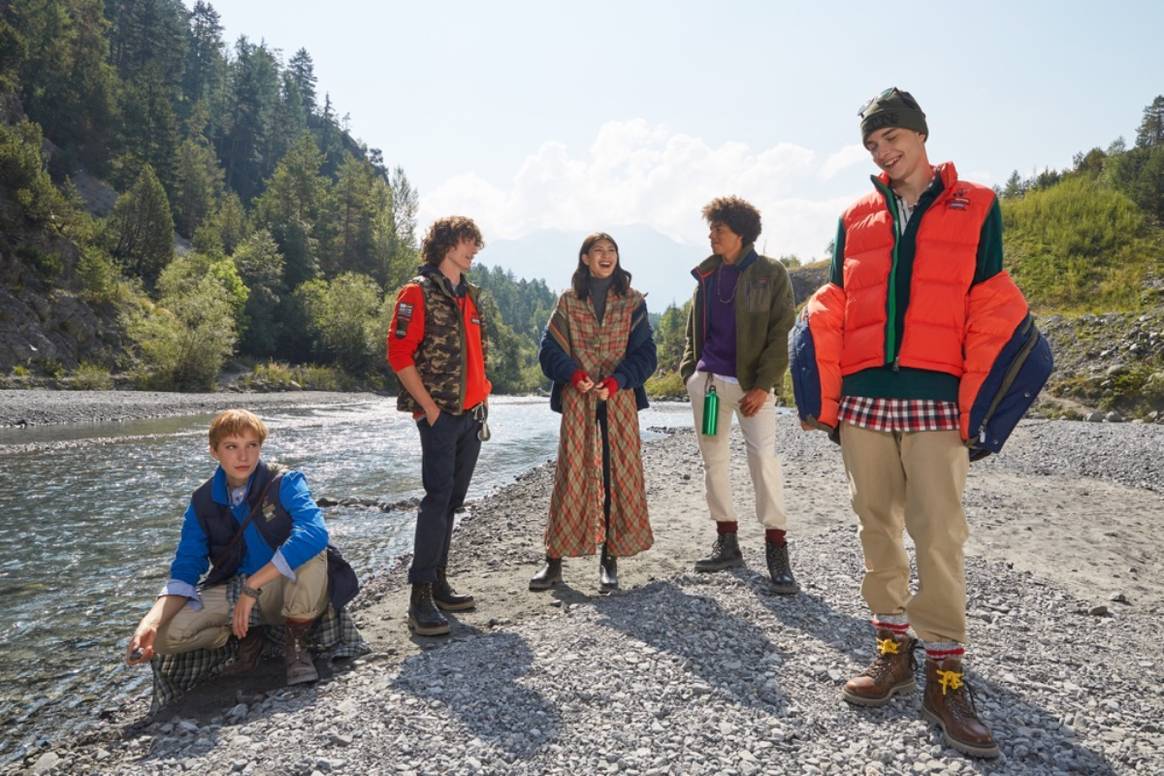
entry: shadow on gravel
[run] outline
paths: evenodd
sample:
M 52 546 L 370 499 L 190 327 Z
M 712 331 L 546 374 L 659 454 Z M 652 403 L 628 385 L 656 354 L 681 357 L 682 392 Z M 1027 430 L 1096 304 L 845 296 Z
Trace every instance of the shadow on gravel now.
M 1004 753 L 1004 758 L 992 762 L 966 758 L 945 745 L 936 726 L 931 726 L 931 742 L 943 745 L 944 756 L 950 759 L 962 759 L 971 769 L 984 773 L 1008 773 L 1031 769 L 1058 768 L 1072 773 L 1115 774 L 1113 767 L 1103 755 L 1080 745 L 1069 732 L 1058 724 L 1059 715 L 1039 706 L 981 674 L 975 674 L 971 663 L 971 680 L 979 713 L 989 712 L 989 724 Z M 873 658 L 873 636 L 869 621 L 835 611 L 823 598 L 803 592 L 792 598 L 769 595 L 758 595 L 759 600 L 783 623 L 845 654 L 863 668 Z M 880 708 L 852 709 L 852 713 L 868 715 L 875 719 L 916 718 L 920 713 L 922 692 L 924 685 L 923 665 L 924 654 L 918 647 L 918 689 L 915 694 Z M 767 577 L 741 569 L 736 575 L 754 588 L 761 589 Z M 1031 647 L 1052 654 L 1058 645 L 1045 643 Z M 1036 739 L 1044 754 L 1033 752 Z
M 561 722 L 557 709 L 541 694 L 517 682 L 530 671 L 534 656 L 525 640 L 516 634 L 504 632 L 485 632 L 463 625 L 456 629 L 457 640 L 406 659 L 390 686 L 420 698 L 439 702 L 474 735 L 496 746 L 516 758 L 528 758 L 558 736 Z M 433 727 L 418 719 L 416 723 L 428 735 L 434 735 Z M 419 706 L 414 713 L 424 713 Z
M 682 658 L 686 669 L 703 680 L 704 688 L 694 687 L 695 694 L 703 694 L 715 688 L 743 705 L 778 713 L 787 706 L 787 696 L 771 678 L 768 659 L 779 651 L 758 627 L 726 611 L 712 598 L 687 594 L 670 581 L 655 581 L 627 595 L 592 600 L 593 605 L 603 618 L 602 623 L 658 650 Z

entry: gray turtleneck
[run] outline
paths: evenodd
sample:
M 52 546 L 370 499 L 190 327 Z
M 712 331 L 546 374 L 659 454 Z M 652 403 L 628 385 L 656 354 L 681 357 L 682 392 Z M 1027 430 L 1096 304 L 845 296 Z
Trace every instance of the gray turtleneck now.
M 607 294 L 614 280 L 613 274 L 606 278 L 597 278 L 592 275 L 588 276 L 588 285 L 589 295 L 593 305 L 599 325 L 602 323 L 603 319 Z

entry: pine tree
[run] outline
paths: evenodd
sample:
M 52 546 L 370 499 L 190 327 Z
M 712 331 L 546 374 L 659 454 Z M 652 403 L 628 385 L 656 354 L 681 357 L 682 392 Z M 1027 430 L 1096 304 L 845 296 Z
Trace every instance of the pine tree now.
M 305 120 L 315 115 L 317 108 L 316 99 L 316 78 L 314 71 L 313 61 L 306 49 L 300 48 L 288 63 L 287 70 L 296 88 L 305 112 Z
M 173 216 L 177 232 L 188 238 L 193 237 L 196 229 L 214 210 L 215 203 L 222 190 L 223 174 L 216 156 L 204 137 L 187 138 L 178 151 L 176 182 L 173 203 Z
M 1158 95 L 1151 104 L 1145 107 L 1142 121 L 1137 131 L 1136 144 L 1137 148 L 1150 148 L 1164 143 L 1164 95 Z
M 283 284 L 284 261 L 273 238 L 267 230 L 259 230 L 239 245 L 232 256 L 239 273 L 250 292 L 245 308 L 246 328 L 239 348 L 242 352 L 258 357 L 269 357 L 275 353 L 281 330 L 279 312 L 281 301 L 287 290 Z
M 228 184 L 240 197 L 244 203 L 249 202 L 261 191 L 261 182 L 269 176 L 278 160 L 270 154 L 270 144 L 279 97 L 278 65 L 272 53 L 262 44 L 254 46 L 243 35 L 236 44 L 236 57 L 230 67 L 229 79 L 231 84 L 226 121 L 218 149 Z
M 133 187 L 119 198 L 106 224 L 106 232 L 110 253 L 125 270 L 142 279 L 147 288 L 153 288 L 161 271 L 173 256 L 173 222 L 165 192 L 152 168 L 147 164 L 142 169 Z
M 258 224 L 271 232 L 285 260 L 285 281 L 291 289 L 319 274 L 319 239 L 318 230 L 321 214 L 325 212 L 330 192 L 328 182 L 319 172 L 323 161 L 322 156 L 310 134 L 304 133 L 279 163 L 264 192 L 255 202 L 255 216 Z

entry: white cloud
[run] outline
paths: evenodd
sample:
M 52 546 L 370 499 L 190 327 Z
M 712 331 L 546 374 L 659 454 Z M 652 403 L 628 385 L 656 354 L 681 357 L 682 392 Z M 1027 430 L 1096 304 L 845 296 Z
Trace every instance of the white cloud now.
M 473 216 L 488 238 L 518 239 L 538 229 L 578 230 L 613 229 L 630 224 L 646 224 L 676 240 L 696 246 L 705 243 L 707 228 L 700 215 L 701 207 L 714 196 L 737 193 L 759 207 L 765 220 L 760 245 L 770 255 L 821 256 L 843 207 L 850 202 L 862 176 L 856 176 L 844 192 L 822 192 L 822 183 L 866 156 L 861 146 L 848 146 L 824 158 L 814 150 L 786 142 L 757 150 L 738 142 L 726 142 L 714 148 L 699 138 L 636 119 L 604 123 L 586 152 L 579 155 L 559 142 L 547 142 L 522 162 L 509 184 L 497 186 L 472 173 L 455 176 L 421 198 L 420 219 L 422 228 L 441 215 L 457 213 Z
M 845 147 L 829 156 L 822 167 L 820 173 L 821 180 L 829 180 L 841 171 L 858 163 L 867 161 L 869 157 L 868 151 L 858 143 Z

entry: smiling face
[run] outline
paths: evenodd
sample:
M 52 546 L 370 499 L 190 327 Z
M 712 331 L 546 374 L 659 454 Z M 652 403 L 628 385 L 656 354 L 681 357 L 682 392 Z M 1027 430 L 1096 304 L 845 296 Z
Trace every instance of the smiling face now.
M 219 441 L 216 447 L 210 447 L 210 454 L 220 464 L 226 475 L 229 486 L 235 488 L 245 485 L 256 468 L 260 457 L 262 443 L 256 433 L 249 429 L 243 429 L 241 433 L 226 436 Z
M 735 261 L 741 252 L 743 245 L 743 238 L 722 222 L 714 221 L 710 224 L 709 239 L 712 252 L 730 263 Z
M 616 246 L 608 239 L 599 239 L 590 247 L 589 251 L 583 254 L 581 259 L 588 268 L 592 276 L 599 279 L 609 278 L 616 270 L 618 263 L 618 252 Z
M 442 270 L 450 269 L 459 274 L 465 274 L 470 270 L 472 262 L 480 247 L 474 238 L 462 237 L 455 246 L 448 250 L 442 263 Z
M 923 133 L 899 127 L 889 127 L 874 131 L 865 139 L 865 146 L 876 165 L 887 174 L 892 182 L 903 182 L 918 177 L 919 170 L 924 172 L 926 178 L 930 177 L 930 167 L 926 153 Z

